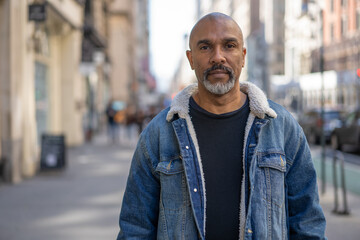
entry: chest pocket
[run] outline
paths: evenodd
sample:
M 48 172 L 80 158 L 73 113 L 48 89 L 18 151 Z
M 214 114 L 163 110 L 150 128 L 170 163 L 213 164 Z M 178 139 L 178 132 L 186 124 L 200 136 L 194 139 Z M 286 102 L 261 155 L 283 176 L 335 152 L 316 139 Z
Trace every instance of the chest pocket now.
M 158 172 L 160 177 L 161 190 L 161 194 L 160 196 L 161 200 L 161 204 L 163 205 L 165 212 L 169 213 L 173 213 L 175 214 L 181 210 L 189 201 L 187 195 L 186 186 L 186 182 L 182 160 L 179 158 L 174 158 L 169 160 L 161 161 L 156 168 L 156 172 Z
M 260 154 L 258 157 L 258 166 L 260 171 L 260 175 L 262 179 L 262 182 L 266 188 L 262 191 L 266 194 L 265 198 L 267 202 L 272 204 L 272 206 L 281 208 L 283 206 L 285 198 L 285 181 L 286 163 L 286 159 L 284 154 L 278 153 L 270 153 L 266 154 Z

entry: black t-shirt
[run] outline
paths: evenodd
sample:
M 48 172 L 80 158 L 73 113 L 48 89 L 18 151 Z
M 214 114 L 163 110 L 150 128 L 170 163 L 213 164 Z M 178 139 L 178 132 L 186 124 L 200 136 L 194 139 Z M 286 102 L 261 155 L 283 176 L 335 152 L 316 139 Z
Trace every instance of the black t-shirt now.
M 243 165 L 242 161 L 245 127 L 250 110 L 248 101 L 239 109 L 233 112 L 218 115 L 209 112 L 201 108 L 191 96 L 190 101 L 190 115 L 194 126 L 198 141 L 204 174 L 206 193 L 206 240 L 218 239 L 225 240 L 233 240 L 238 239 L 239 235 L 240 200 Z

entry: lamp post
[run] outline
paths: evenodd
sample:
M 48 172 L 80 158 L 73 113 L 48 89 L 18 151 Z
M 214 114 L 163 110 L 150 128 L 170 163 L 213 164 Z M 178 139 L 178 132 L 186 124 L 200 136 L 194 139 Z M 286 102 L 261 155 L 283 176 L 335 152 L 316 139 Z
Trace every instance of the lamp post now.
M 324 7 L 320 6 L 320 2 L 317 2 L 316 4 L 320 14 L 319 19 L 320 30 L 319 33 L 320 39 L 319 65 L 321 76 L 321 95 L 320 100 L 321 114 L 320 112 L 321 122 L 320 130 L 321 136 L 320 140 L 321 146 L 321 194 L 324 194 L 326 189 L 326 181 L 325 160 L 326 151 L 325 146 L 324 124 L 324 108 L 325 104 L 324 83 L 324 59 L 323 28 L 323 8 Z
M 325 160 L 325 145 L 324 124 L 324 107 L 325 103 L 324 90 L 324 55 L 323 34 L 323 11 L 321 8 L 320 13 L 320 63 L 321 83 L 321 127 L 321 178 L 322 182 L 321 189 L 321 193 L 324 194 L 326 189 L 326 181 Z

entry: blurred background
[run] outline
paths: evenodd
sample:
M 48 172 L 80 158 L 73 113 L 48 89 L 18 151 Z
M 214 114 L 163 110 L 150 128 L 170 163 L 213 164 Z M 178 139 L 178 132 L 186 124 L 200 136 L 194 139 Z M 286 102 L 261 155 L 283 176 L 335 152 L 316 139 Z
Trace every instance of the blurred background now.
M 348 199 L 343 193 L 343 199 L 352 203 L 352 217 L 343 219 L 349 227 L 360 225 L 360 187 L 356 184 L 360 177 L 360 0 L 122 0 L 0 0 L 0 234 L 0 239 L 22 239 L 10 220 L 17 223 L 26 218 L 10 214 L 16 210 L 23 213 L 32 208 L 38 213 L 39 221 L 45 219 L 46 212 L 31 205 L 44 201 L 47 206 L 53 210 L 54 205 L 47 205 L 46 191 L 53 194 L 59 203 L 67 201 L 58 196 L 59 192 L 49 180 L 61 182 L 63 191 L 68 191 L 72 185 L 74 194 L 87 187 L 89 182 L 84 180 L 82 187 L 62 182 L 65 179 L 76 183 L 76 176 L 88 176 L 85 165 L 91 169 L 91 179 L 100 175 L 105 178 L 93 185 L 112 186 L 108 191 L 109 199 L 100 202 L 105 206 L 112 202 L 114 218 L 118 214 L 130 159 L 139 134 L 149 121 L 160 111 L 170 105 L 172 99 L 178 91 L 196 80 L 188 64 L 185 53 L 188 48 L 188 35 L 197 20 L 208 12 L 218 11 L 232 16 L 242 28 L 247 51 L 245 68 L 240 80 L 253 82 L 265 91 L 268 97 L 286 107 L 303 128 L 310 144 L 321 185 L 322 203 L 326 210 L 332 207 L 336 182 L 343 170 L 346 184 L 340 189 L 350 191 Z M 360 233 L 355 227 L 342 230 L 354 234 L 350 239 Z M 51 239 L 82 239 L 82 237 L 51 237 L 44 235 Z M 70 212 L 72 202 L 69 198 L 67 204 L 59 204 Z M 41 170 L 60 169 L 60 173 L 45 173 Z M 339 224 L 339 218 L 333 218 L 327 212 L 331 223 Z M 339 159 L 344 167 L 333 170 L 338 164 L 332 159 Z M 94 192 L 86 197 L 97 196 L 102 191 Z M 31 195 L 36 188 L 40 194 L 36 196 Z M 50 188 L 38 189 L 44 183 Z M 94 234 L 94 239 L 107 239 Z M 108 223 L 115 224 L 117 220 L 111 219 Z M 28 199 L 26 207 L 21 200 Z M 24 189 L 14 187 L 30 185 Z M 7 209 L 9 215 L 1 215 Z M 347 205 L 342 212 L 348 213 Z M 37 236 L 32 239 L 45 239 Z M 79 213 L 80 218 L 86 215 Z M 116 226 L 111 231 L 117 231 Z M 4 229 L 10 229 L 6 234 Z

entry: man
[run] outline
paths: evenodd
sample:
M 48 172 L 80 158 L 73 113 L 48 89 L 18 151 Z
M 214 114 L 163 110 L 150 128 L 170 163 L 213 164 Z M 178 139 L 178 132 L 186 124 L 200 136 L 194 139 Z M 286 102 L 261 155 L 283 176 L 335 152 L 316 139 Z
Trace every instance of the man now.
M 155 117 L 142 134 L 134 155 L 120 214 L 120 232 L 117 239 L 222 239 L 324 239 L 325 221 L 323 213 L 318 201 L 316 177 L 308 145 L 301 128 L 285 109 L 267 99 L 262 91 L 251 83 L 239 83 L 240 74 L 245 62 L 246 49 L 242 46 L 244 42 L 241 29 L 232 18 L 220 13 L 211 13 L 198 21 L 190 35 L 190 49 L 187 53 L 188 60 L 197 77 L 198 84 L 189 86 L 175 97 L 170 108 L 165 110 Z

